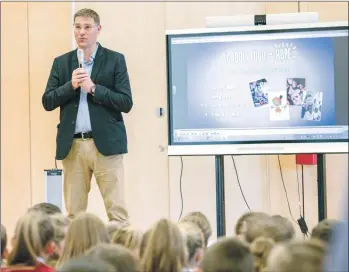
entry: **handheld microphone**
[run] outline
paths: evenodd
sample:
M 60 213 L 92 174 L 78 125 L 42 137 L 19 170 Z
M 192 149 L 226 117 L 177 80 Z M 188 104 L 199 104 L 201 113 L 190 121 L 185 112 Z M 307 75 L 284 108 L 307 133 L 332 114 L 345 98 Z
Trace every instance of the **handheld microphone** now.
M 79 68 L 83 68 L 84 55 L 84 51 L 82 49 L 78 49 L 77 54 L 78 56 Z

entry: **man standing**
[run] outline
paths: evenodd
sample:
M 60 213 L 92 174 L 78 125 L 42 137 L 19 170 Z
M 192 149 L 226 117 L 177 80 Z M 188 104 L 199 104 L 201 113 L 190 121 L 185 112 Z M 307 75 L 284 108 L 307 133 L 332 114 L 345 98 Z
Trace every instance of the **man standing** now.
M 99 14 L 90 9 L 81 9 L 74 16 L 74 33 L 78 48 L 84 51 L 83 67 L 79 69 L 78 53 L 77 49 L 55 58 L 53 64 L 42 100 L 45 110 L 51 111 L 60 106 L 60 122 L 57 127 L 57 137 L 56 160 L 62 160 L 64 173 L 64 192 L 65 204 L 69 217 L 74 217 L 78 212 L 86 211 L 88 202 L 92 173 L 95 177 L 103 199 L 108 217 L 110 221 L 127 221 L 127 215 L 125 215 L 123 195 L 123 154 L 127 153 L 127 137 L 122 112 L 128 113 L 133 105 L 130 83 L 125 60 L 123 55 L 103 47 L 96 41 L 101 29 Z

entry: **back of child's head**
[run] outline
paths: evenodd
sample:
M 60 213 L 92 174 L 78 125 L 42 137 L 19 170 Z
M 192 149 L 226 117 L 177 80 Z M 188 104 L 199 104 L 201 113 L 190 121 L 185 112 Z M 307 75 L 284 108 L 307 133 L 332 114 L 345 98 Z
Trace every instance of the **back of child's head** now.
M 1 257 L 3 258 L 4 253 L 7 246 L 7 234 L 5 226 L 2 223 L 1 225 Z
M 254 240 L 250 246 L 250 251 L 254 258 L 254 271 L 256 272 L 260 272 L 265 271 L 265 270 L 267 266 L 267 260 L 271 251 L 274 247 L 275 243 L 272 239 L 263 237 L 258 237 L 258 238 Z
M 131 250 L 137 254 L 138 255 L 139 254 L 139 250 L 142 239 L 142 237 L 143 233 L 131 226 L 126 226 L 115 231 L 112 237 L 112 243 L 115 244 L 119 244 Z
M 267 262 L 268 272 L 287 272 L 291 271 L 304 272 L 323 272 L 323 267 L 324 259 L 326 255 L 326 246 L 322 241 L 313 239 L 315 240 L 310 239 L 310 240 L 298 242 L 281 243 L 275 246 L 271 252 Z
M 257 221 L 263 219 L 265 219 L 269 217 L 269 215 L 263 212 L 257 212 L 251 211 L 242 215 L 238 220 L 235 225 L 235 235 L 237 236 L 244 235 L 247 229 Z
M 206 272 L 249 272 L 253 271 L 253 257 L 248 248 L 244 243 L 236 238 L 222 238 L 212 245 L 207 249 L 200 264 L 201 271 Z
M 326 219 L 321 221 L 312 229 L 311 238 L 314 239 L 314 238 L 322 240 L 324 242 L 328 243 L 331 241 L 334 228 L 338 222 L 337 220 L 330 219 Z
M 209 238 L 212 234 L 212 229 L 209 221 L 205 215 L 202 212 L 198 211 L 193 211 L 195 212 L 191 212 L 184 216 L 180 221 L 181 222 L 190 222 L 196 224 L 201 230 L 204 236 L 205 246 L 206 247 L 207 247 Z
M 88 249 L 95 245 L 99 243 L 110 243 L 110 237 L 106 226 L 102 220 L 94 214 L 86 212 L 82 212 L 77 215 L 70 223 L 67 233 L 64 247 L 62 255 L 58 262 L 58 266 L 65 262 L 69 259 L 85 253 Z
M 183 235 L 176 224 L 167 219 L 161 219 L 152 227 L 147 240 L 146 245 L 142 254 L 141 263 L 143 272 L 169 272 L 167 271 L 176 272 L 181 272 L 184 267 L 185 267 L 187 258 L 186 243 Z
M 140 262 L 138 257 L 130 250 L 120 245 L 112 244 L 100 244 L 95 246 L 86 252 L 86 256 L 87 256 L 93 260 L 101 260 L 110 263 L 114 267 L 116 271 L 127 272 L 140 272 Z
M 187 244 L 188 260 L 188 264 L 193 264 L 197 262 L 198 262 L 201 257 L 203 251 L 205 247 L 204 235 L 200 229 L 196 224 L 188 222 L 182 222 L 178 224 L 178 225 L 180 229 L 183 233 L 185 235 L 185 239 Z M 198 258 L 199 258 L 198 260 L 194 260 Z
M 105 261 L 101 260 L 92 259 L 86 256 L 81 256 L 74 258 L 70 259 L 65 262 L 59 267 L 55 270 L 58 272 L 121 272 L 117 270 L 111 265 L 111 264 Z
M 42 202 L 43 203 L 38 203 L 33 206 L 30 209 L 29 207 L 29 211 L 40 211 L 49 215 L 52 215 L 57 213 L 61 213 L 61 211 L 59 207 L 55 205 L 50 203 Z
M 117 230 L 130 226 L 130 225 L 129 221 L 123 221 L 125 222 L 117 221 L 113 221 L 115 220 L 108 222 L 107 226 L 108 232 L 110 237 L 113 237 L 114 234 Z
M 245 236 L 246 242 L 251 244 L 253 241 L 259 237 L 263 237 L 272 239 L 275 243 L 289 241 L 293 236 L 291 231 L 288 225 L 283 221 L 285 220 L 276 219 L 272 217 L 267 218 L 258 220 L 246 230 Z
M 295 236 L 295 230 L 294 226 L 291 221 L 287 218 L 279 215 L 273 215 L 272 217 L 271 215 L 271 220 L 283 227 L 284 231 L 283 238 L 284 241 L 292 240 Z
M 55 249 L 53 254 L 51 255 L 47 261 L 47 264 L 50 266 L 55 267 L 57 262 L 59 259 L 63 251 L 66 235 L 67 230 L 70 223 L 71 222 L 69 218 L 65 216 L 61 213 L 57 213 L 50 216 L 51 219 L 54 227 L 54 234 L 55 232 L 54 239 Z
M 42 256 L 45 252 L 46 248 L 54 239 L 54 228 L 50 217 L 46 214 L 42 212 L 38 211 L 30 211 L 23 215 L 19 220 L 16 226 L 15 234 L 14 239 L 13 248 L 11 252 L 8 257 L 7 261 L 8 265 L 18 265 L 18 264 L 30 266 L 35 266 L 38 262 L 37 257 Z

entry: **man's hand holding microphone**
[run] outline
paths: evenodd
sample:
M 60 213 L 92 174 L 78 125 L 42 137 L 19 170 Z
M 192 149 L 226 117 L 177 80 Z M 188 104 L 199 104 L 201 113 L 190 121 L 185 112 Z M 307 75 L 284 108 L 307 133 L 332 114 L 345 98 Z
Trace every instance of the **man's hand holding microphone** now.
M 78 89 L 80 86 L 85 92 L 89 93 L 93 92 L 95 88 L 95 86 L 86 70 L 82 67 L 84 57 L 84 53 L 82 49 L 78 49 L 78 54 L 79 68 L 75 69 L 72 74 L 72 86 L 74 90 Z

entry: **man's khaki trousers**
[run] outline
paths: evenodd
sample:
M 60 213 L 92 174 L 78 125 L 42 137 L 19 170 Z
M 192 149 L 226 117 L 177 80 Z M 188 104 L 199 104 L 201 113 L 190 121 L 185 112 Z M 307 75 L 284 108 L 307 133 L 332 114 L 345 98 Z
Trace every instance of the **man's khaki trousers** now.
M 64 190 L 65 206 L 70 218 L 76 217 L 77 213 L 86 211 L 88 203 L 88 195 L 90 191 L 92 174 L 94 174 L 97 184 L 101 193 L 109 220 L 122 221 L 128 220 L 127 213 L 124 208 L 123 185 L 123 155 L 119 155 L 103 156 L 97 149 L 93 139 L 74 139 L 72 146 L 66 158 L 62 161 L 64 173 Z

